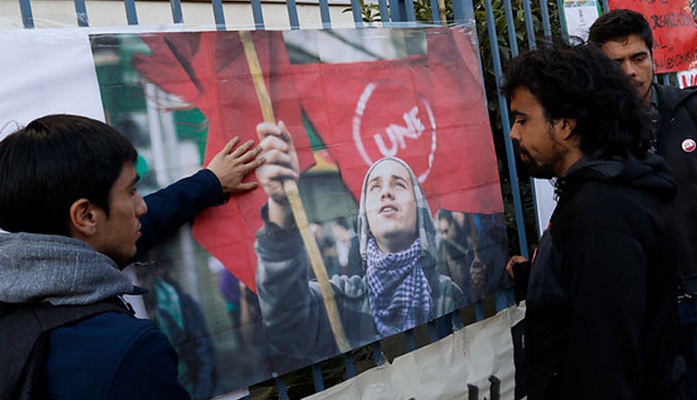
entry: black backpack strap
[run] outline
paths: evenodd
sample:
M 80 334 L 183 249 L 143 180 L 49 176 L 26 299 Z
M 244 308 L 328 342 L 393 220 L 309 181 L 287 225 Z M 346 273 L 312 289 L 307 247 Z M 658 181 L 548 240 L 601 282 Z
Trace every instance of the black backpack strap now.
M 3 343 L 3 350 L 0 354 L 0 399 L 9 399 L 28 400 L 35 396 L 35 391 L 40 389 L 36 383 L 42 372 L 46 345 L 46 332 L 61 326 L 81 321 L 92 316 L 108 311 L 133 314 L 125 302 L 118 298 L 114 298 L 87 305 L 67 305 L 55 306 L 48 303 L 30 304 L 16 304 L 0 303 L 0 343 Z

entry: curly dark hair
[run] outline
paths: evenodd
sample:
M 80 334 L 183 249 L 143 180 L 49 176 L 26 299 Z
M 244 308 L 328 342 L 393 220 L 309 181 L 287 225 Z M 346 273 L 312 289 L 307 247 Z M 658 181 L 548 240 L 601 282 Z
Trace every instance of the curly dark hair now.
M 596 46 L 583 43 L 579 38 L 572 38 L 576 44 L 570 44 L 558 38 L 544 38 L 538 48 L 519 55 L 510 61 L 504 74 L 503 94 L 509 99 L 517 88 L 527 88 L 541 104 L 546 118 L 550 123 L 562 118 L 575 119 L 576 124 L 573 134 L 580 138 L 580 148 L 586 155 L 602 149 L 605 155 L 621 153 L 626 149 L 640 156 L 648 149 L 648 115 L 634 88 L 617 62 L 610 59 Z
M 637 35 L 641 37 L 652 54 L 653 42 L 653 37 L 651 28 L 648 22 L 641 13 L 632 10 L 622 9 L 617 9 L 604 14 L 594 22 L 589 31 L 589 42 L 601 47 L 606 43 L 610 41 L 620 41 L 624 40 L 631 35 Z

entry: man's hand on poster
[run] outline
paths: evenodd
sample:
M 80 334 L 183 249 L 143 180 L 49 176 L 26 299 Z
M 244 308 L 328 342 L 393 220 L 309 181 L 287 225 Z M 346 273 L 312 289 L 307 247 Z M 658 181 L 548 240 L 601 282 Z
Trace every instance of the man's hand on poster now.
M 245 177 L 266 162 L 264 156 L 256 157 L 261 153 L 262 149 L 261 145 L 253 148 L 254 140 L 249 140 L 235 149 L 235 147 L 240 141 L 239 137 L 233 137 L 220 152 L 213 157 L 207 167 L 211 171 L 217 176 L 225 193 L 236 194 L 254 189 L 258 186 L 257 182 L 242 182 Z
M 514 266 L 517 264 L 519 264 L 527 262 L 527 258 L 523 256 L 519 255 L 515 255 L 510 258 L 505 267 L 505 268 L 507 272 L 511 278 L 515 279 L 515 275 Z
M 511 278 L 513 278 L 515 284 L 514 289 L 514 295 L 516 303 L 519 303 L 527 297 L 527 289 L 529 280 L 531 265 L 527 258 L 520 255 L 516 255 L 511 257 L 507 263 L 505 268 Z
M 264 122 L 257 125 L 257 131 L 260 141 L 260 145 L 263 150 L 262 155 L 268 162 L 256 170 L 256 175 L 262 187 L 269 197 L 269 221 L 286 228 L 292 225 L 292 212 L 283 187 L 283 181 L 288 179 L 297 180 L 299 176 L 299 160 L 290 133 L 283 122 L 279 120 L 278 124 Z

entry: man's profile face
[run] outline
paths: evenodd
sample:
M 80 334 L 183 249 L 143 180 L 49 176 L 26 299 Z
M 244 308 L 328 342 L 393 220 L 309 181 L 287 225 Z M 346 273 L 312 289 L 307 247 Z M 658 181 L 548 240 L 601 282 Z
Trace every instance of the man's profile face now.
M 650 90 L 654 75 L 654 67 L 651 52 L 642 38 L 637 33 L 626 37 L 606 42 L 601 48 L 606 55 L 619 63 L 627 76 L 629 77 L 636 88 L 640 97 L 646 100 L 650 100 Z
M 386 160 L 377 165 L 372 171 L 368 179 L 365 205 L 369 228 L 381 250 L 386 253 L 392 253 L 404 250 L 410 246 L 417 237 L 417 207 L 414 194 L 414 190 L 408 170 L 398 162 L 391 160 Z
M 543 107 L 536 98 L 527 88 L 519 87 L 512 93 L 510 107 L 511 113 L 514 117 L 514 122 L 509 134 L 515 145 L 521 160 L 525 165 L 530 175 L 537 178 L 548 179 L 561 176 L 565 172 L 564 157 L 564 148 L 560 140 L 560 121 L 550 123 L 545 116 Z
M 108 256 L 118 263 L 131 259 L 136 253 L 136 242 L 141 235 L 140 230 L 141 225 L 139 220 L 147 211 L 147 207 L 142 197 L 135 186 L 139 178 L 132 163 L 125 162 L 119 177 L 112 187 L 109 195 L 110 211 L 108 216 L 100 209 L 100 221 L 97 236 L 92 246 L 99 252 Z

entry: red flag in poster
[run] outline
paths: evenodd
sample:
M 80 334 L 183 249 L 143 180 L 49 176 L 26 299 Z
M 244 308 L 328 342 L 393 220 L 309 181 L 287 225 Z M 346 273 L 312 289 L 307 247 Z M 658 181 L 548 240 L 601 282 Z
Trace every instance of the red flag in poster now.
M 293 65 L 294 79 L 308 117 L 324 141 L 330 144 L 329 151 L 338 163 L 343 180 L 358 199 L 364 174 L 371 164 L 382 157 L 393 156 L 403 159 L 415 170 L 432 210 L 444 209 L 474 213 L 495 213 L 503 210 L 496 159 L 476 55 L 463 28 L 425 30 L 427 54 L 398 59 L 354 63 Z
M 291 64 L 282 32 L 258 31 L 252 35 L 277 119 L 286 122 L 301 160 L 301 170 L 307 169 L 313 162 L 308 136 L 301 117 L 301 109 L 326 147 L 326 151 L 338 164 L 342 179 L 357 200 L 364 174 L 372 162 L 386 156 L 396 156 L 408 162 L 417 174 L 433 211 L 440 208 L 471 213 L 493 213 L 503 211 L 496 160 L 476 52 L 464 27 L 415 30 L 424 35 L 427 51 L 399 58 L 356 62 Z M 208 32 L 196 34 L 184 33 L 148 35 L 142 37 L 154 54 L 137 56 L 133 65 L 146 79 L 201 109 L 209 121 L 206 163 L 233 136 L 256 139 L 256 126 L 263 118 L 239 37 L 236 32 Z M 253 249 L 254 234 L 261 226 L 259 212 L 267 197 L 262 189 L 234 199 L 228 204 L 207 210 L 195 220 L 194 237 L 244 283 L 254 291 L 256 259 Z M 310 32 L 308 48 L 324 46 L 317 32 Z
M 697 29 L 694 18 L 687 0 L 654 1 L 638 0 L 609 0 L 609 9 L 630 9 L 641 13 L 648 21 L 654 35 L 653 58 L 657 73 L 664 73 L 688 70 L 694 68 L 697 64 L 696 56 L 697 48 Z
M 253 139 L 257 142 L 256 125 L 263 120 L 262 113 L 238 32 L 206 32 L 201 33 L 145 34 L 140 37 L 150 48 L 152 55 L 135 55 L 133 61 L 134 68 L 145 78 L 167 92 L 176 95 L 201 110 L 209 124 L 205 158 L 205 165 L 236 135 L 243 141 Z M 267 198 L 261 189 L 233 198 L 225 205 L 208 209 L 199 215 L 194 223 L 193 234 L 197 241 L 250 289 L 255 290 L 256 255 L 253 250 L 254 234 L 261 226 L 260 210 Z M 259 31 L 252 35 L 254 44 L 277 118 L 284 121 L 291 131 L 304 132 L 300 108 L 291 81 L 274 79 L 272 72 L 277 62 L 289 64 L 281 32 Z M 294 141 L 302 170 L 309 168 L 314 161 L 307 135 L 299 135 Z

